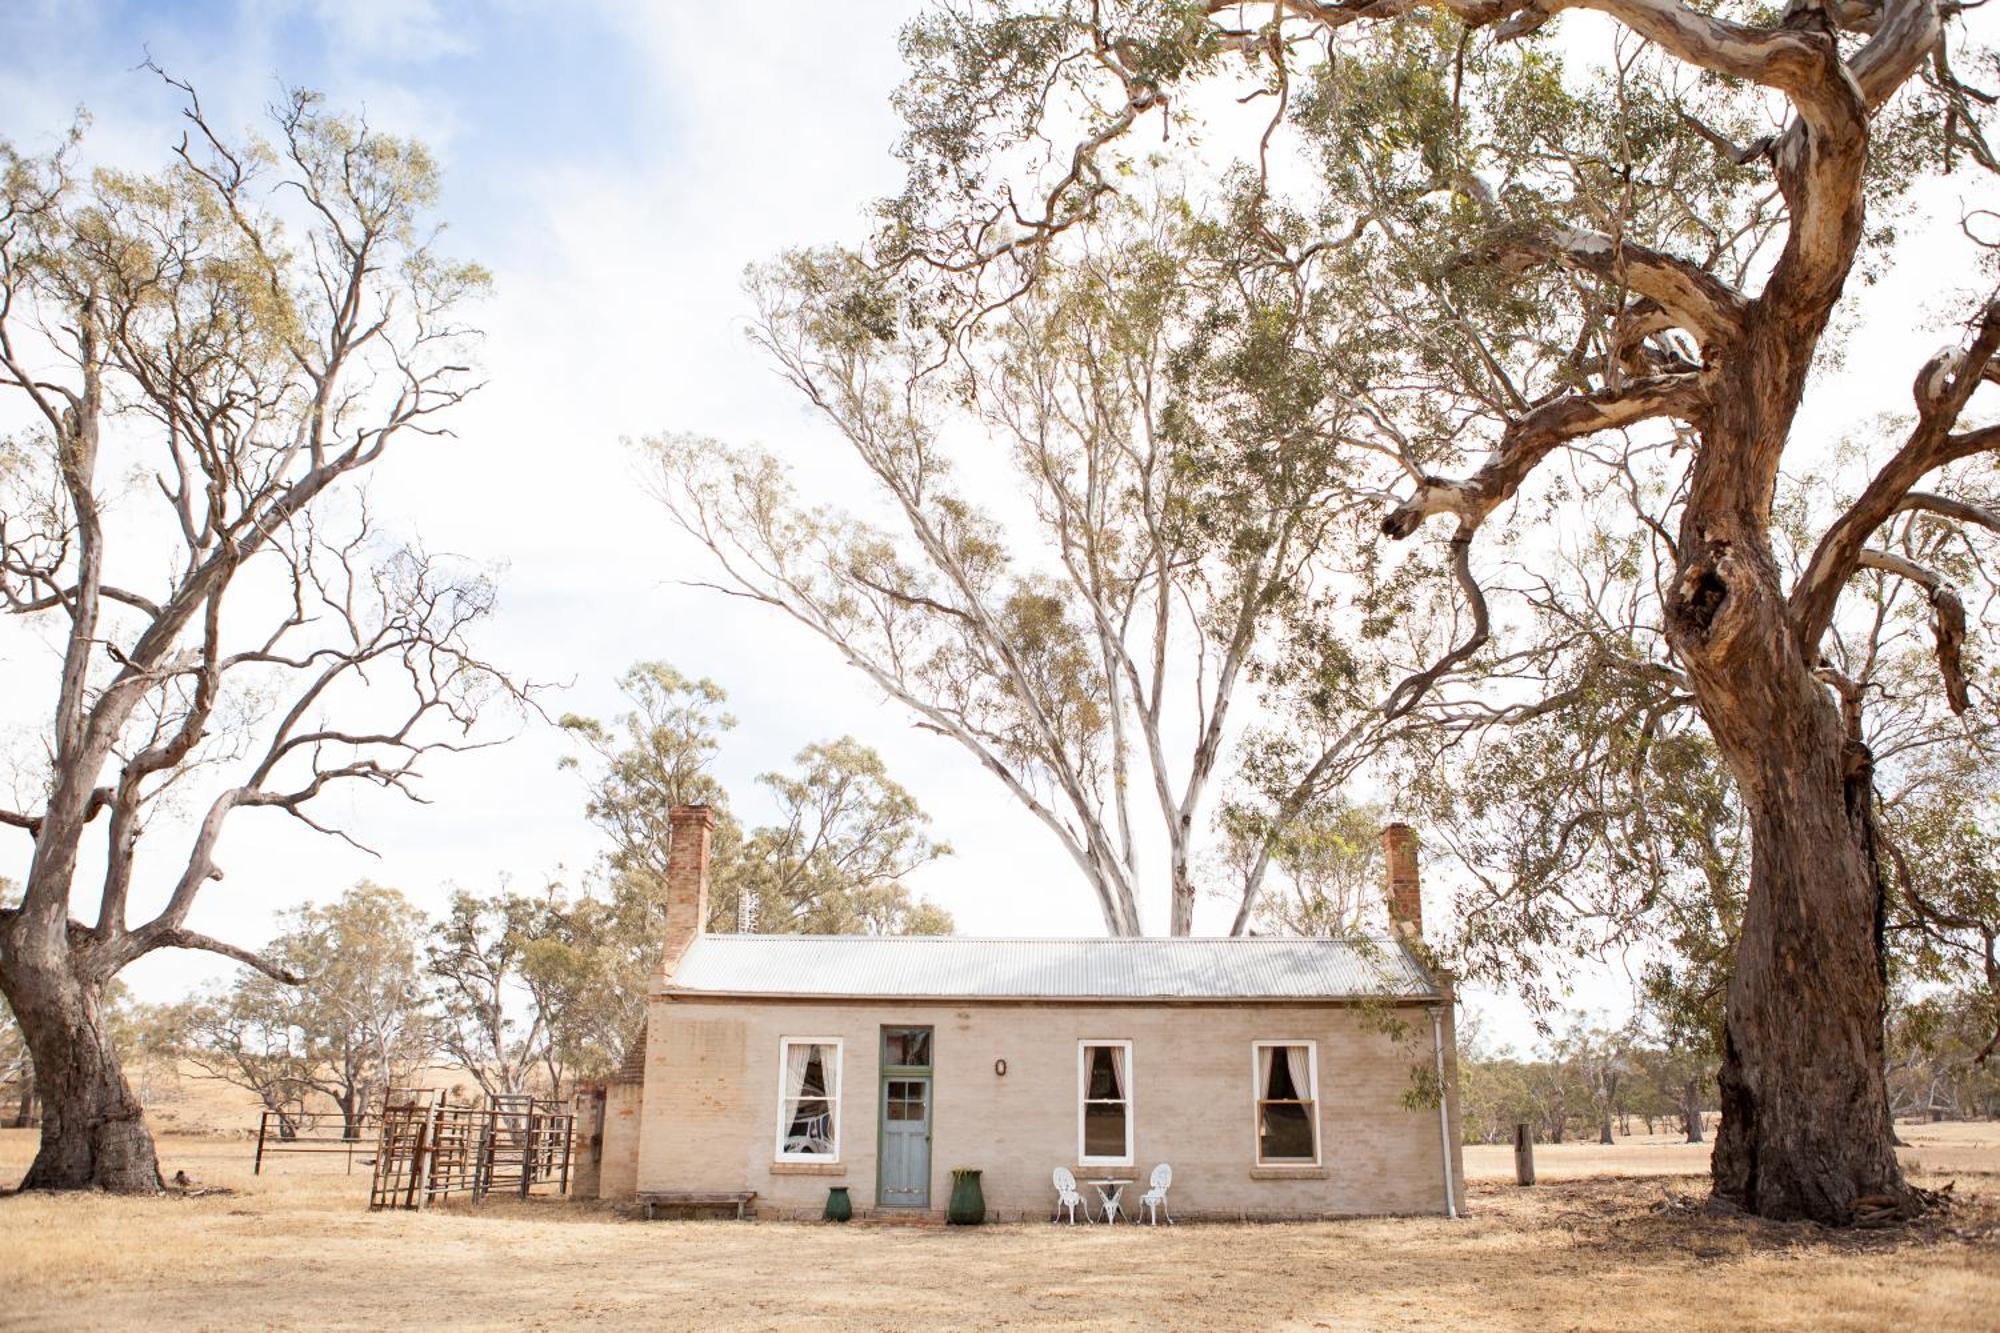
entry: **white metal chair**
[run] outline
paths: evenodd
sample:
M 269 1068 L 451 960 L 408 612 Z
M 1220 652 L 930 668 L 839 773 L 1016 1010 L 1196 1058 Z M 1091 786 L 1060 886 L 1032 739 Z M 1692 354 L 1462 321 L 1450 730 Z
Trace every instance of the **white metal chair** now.
M 1175 1224 L 1167 1207 L 1167 1197 L 1172 1178 L 1172 1169 L 1169 1163 L 1159 1163 L 1151 1174 L 1148 1191 L 1138 1201 L 1147 1209 L 1150 1223 L 1157 1226 L 1159 1213 L 1166 1213 L 1168 1224 Z
M 1056 1221 L 1063 1209 L 1067 1209 L 1070 1225 L 1076 1225 L 1076 1208 L 1084 1204 L 1087 1222 L 1089 1218 L 1088 1208 L 1077 1188 L 1077 1183 L 1072 1172 L 1066 1167 L 1056 1167 L 1053 1173 L 1053 1183 L 1058 1195 L 1056 1214 L 1052 1216 L 1052 1221 Z

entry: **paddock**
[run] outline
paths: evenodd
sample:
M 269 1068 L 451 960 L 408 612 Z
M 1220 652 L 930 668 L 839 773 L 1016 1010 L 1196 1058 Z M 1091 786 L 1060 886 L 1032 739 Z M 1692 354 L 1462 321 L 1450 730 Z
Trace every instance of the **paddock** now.
M 1671 1142 L 1542 1146 L 1536 1189 L 1511 1186 L 1511 1148 L 1467 1149 L 1471 1217 L 1145 1228 L 1012 1224 L 963 1230 L 944 1226 L 640 1221 L 613 1205 L 546 1198 L 447 1204 L 421 1213 L 366 1211 L 366 1177 L 345 1175 L 338 1159 L 297 1158 L 252 1176 L 253 1139 L 162 1136 L 162 1162 L 216 1193 L 162 1200 L 33 1196 L 0 1200 L 0 1327 L 303 1328 L 423 1324 L 455 1328 L 592 1326 L 682 1328 L 916 1329 L 937 1326 L 1139 1328 L 1401 1328 L 1566 1328 L 1989 1329 L 2000 1302 L 2000 1125 L 1903 1126 L 1906 1159 L 1929 1187 L 1956 1177 L 1952 1212 L 1904 1232 L 1849 1232 L 1704 1216 L 1697 1175 L 1602 1176 L 1625 1153 L 1671 1153 Z M 33 1131 L 0 1131 L 0 1178 L 16 1179 L 34 1150 Z

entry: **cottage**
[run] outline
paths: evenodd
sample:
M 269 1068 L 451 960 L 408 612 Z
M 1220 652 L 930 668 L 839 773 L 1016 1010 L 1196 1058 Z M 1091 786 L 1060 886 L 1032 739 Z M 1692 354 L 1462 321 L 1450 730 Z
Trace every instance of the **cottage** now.
M 1069 1167 L 1094 1210 L 1123 1181 L 1144 1182 L 1158 1163 L 1171 1163 L 1174 1216 L 1298 1217 L 1369 1213 L 1454 1213 L 1461 1194 L 1451 992 L 1406 946 L 1421 930 L 1413 835 L 1404 825 L 1385 831 L 1393 938 L 1371 941 L 1284 939 L 1079 939 L 707 935 L 709 811 L 689 806 L 674 812 L 665 963 L 649 998 L 646 1038 L 606 1097 L 598 1187 L 607 1198 L 659 1191 L 724 1199 L 753 1194 L 761 1216 L 819 1215 L 831 1186 L 847 1186 L 857 1213 L 942 1213 L 953 1167 L 981 1168 L 989 1216 L 1032 1219 L 1052 1214 L 1052 1170 Z M 1127 1216 L 1144 1183 L 1124 1192 Z M 1442 1100 L 1411 1094 L 1442 1085 Z

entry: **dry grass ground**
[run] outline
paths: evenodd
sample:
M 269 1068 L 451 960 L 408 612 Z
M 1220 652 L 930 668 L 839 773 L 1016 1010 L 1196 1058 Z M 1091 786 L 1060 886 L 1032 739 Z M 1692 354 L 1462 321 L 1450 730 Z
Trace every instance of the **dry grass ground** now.
M 1587 1175 L 1632 1164 L 1630 1154 L 1672 1151 L 1668 1143 L 1542 1148 L 1543 1186 L 1528 1192 L 1492 1180 L 1475 1185 L 1471 1219 L 1382 1219 L 1306 1225 L 1067 1229 L 1035 1224 L 976 1229 L 629 1221 L 608 1208 L 546 1201 L 372 1216 L 364 1210 L 365 1177 L 343 1177 L 339 1160 L 290 1158 L 253 1180 L 245 1141 L 165 1136 L 163 1163 L 228 1191 L 191 1199 L 0 1198 L 0 1328 L 604 1327 L 890 1329 L 942 1326 L 1145 1328 L 1836 1329 L 2000 1329 L 2000 1126 L 1906 1127 L 1916 1162 L 1961 1161 L 1954 1210 L 1906 1232 L 1846 1233 L 1708 1217 L 1692 1206 L 1699 1179 Z M 33 1151 L 32 1132 L 0 1130 L 0 1179 L 15 1178 Z

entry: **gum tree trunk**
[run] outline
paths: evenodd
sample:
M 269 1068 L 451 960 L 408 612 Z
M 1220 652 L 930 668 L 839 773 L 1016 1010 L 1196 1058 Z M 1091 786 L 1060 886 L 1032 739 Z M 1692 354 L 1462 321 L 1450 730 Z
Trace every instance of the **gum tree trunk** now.
M 153 1141 L 143 1121 L 142 1108 L 125 1079 L 104 1018 L 101 988 L 78 982 L 60 962 L 49 968 L 17 963 L 4 979 L 4 988 L 31 1051 L 42 1109 L 40 1150 L 19 1186 L 23 1190 L 101 1189 L 121 1193 L 154 1193 L 163 1188 Z
M 1830 299 L 1822 291 L 1813 302 L 1815 317 L 1761 307 L 1712 395 L 1680 534 L 1679 577 L 1668 602 L 1668 634 L 1692 681 L 1698 706 L 1738 783 L 1752 834 L 1753 864 L 1727 1006 L 1720 1090 L 1722 1116 L 1711 1166 L 1716 1194 L 1762 1217 L 1843 1223 L 1859 1197 L 1906 1194 L 1893 1147 L 1884 1078 L 1885 959 L 1882 944 L 1883 889 L 1874 831 L 1872 766 L 1866 746 L 1851 736 L 1829 688 L 1818 679 L 1791 614 L 1769 540 L 1768 497 Z
M 348 1140 L 357 1140 L 361 1137 L 362 1123 L 367 1104 L 365 1093 L 357 1088 L 352 1088 L 336 1100 L 343 1122 L 343 1137 Z
M 69 887 L 76 873 L 79 844 L 90 814 L 91 777 L 101 769 L 110 744 L 100 740 L 67 748 L 84 750 L 83 759 L 64 768 L 36 835 L 35 853 L 21 906 L 0 917 L 0 989 L 11 1006 L 30 1053 L 42 1106 L 40 1149 L 19 1187 L 23 1190 L 101 1189 L 123 1193 L 154 1193 L 162 1188 L 154 1145 L 139 1102 L 126 1081 L 105 1018 L 102 995 L 109 975 L 99 975 L 79 947 L 92 937 L 68 919 Z M 83 651 L 74 646 L 64 671 L 81 679 Z
M 1699 1144 L 1704 1142 L 1703 1125 L 1703 1111 L 1700 1098 L 1700 1084 L 1695 1080 L 1690 1079 L 1684 1085 L 1682 1093 L 1682 1121 L 1687 1144 Z
M 1831 704 L 1816 709 L 1811 737 L 1780 731 L 1788 753 L 1768 791 L 1752 806 L 1754 857 L 1749 901 L 1728 1001 L 1725 1052 L 1720 1078 L 1722 1118 L 1712 1164 L 1717 1192 L 1765 1217 L 1845 1221 L 1859 1197 L 1902 1194 L 1884 1081 L 1883 1017 L 1886 991 L 1881 931 L 1883 896 L 1873 839 L 1872 782 L 1865 748 L 1842 740 Z

